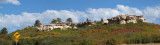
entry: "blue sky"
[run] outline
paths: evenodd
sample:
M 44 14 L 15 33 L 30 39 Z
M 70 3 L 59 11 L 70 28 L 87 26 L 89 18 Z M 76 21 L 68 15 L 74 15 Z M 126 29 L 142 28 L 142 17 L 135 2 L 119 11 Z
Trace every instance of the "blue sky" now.
M 32 12 L 30 13 L 34 12 L 38 12 L 36 13 L 42 12 L 49 9 L 56 10 L 73 10 L 71 9 L 75 10 L 78 10 L 83 11 L 89 8 L 115 8 L 117 4 L 131 6 L 131 7 L 135 7 L 141 9 L 146 8 L 144 7 L 151 6 L 160 5 L 159 2 L 160 4 L 160 0 L 146 0 L 148 1 L 144 0 L 19 0 L 20 4 L 21 3 L 20 5 L 6 4 L 1 4 L 1 7 L 3 7 L 0 11 L 1 13 L 6 14 L 20 14 L 22 12 Z
M 159 24 L 160 20 L 160 0 L 126 0 L 0 0 L 0 29 L 4 27 L 8 27 L 7 28 L 9 32 L 9 33 L 14 31 L 18 29 L 22 29 L 22 28 L 27 26 L 29 25 L 33 25 L 35 20 L 38 19 L 43 23 L 41 24 L 49 24 L 52 19 L 57 18 L 62 18 L 62 21 L 65 21 L 65 19 L 70 17 L 73 18 L 73 22 L 77 23 L 83 21 L 87 18 L 91 19 L 92 21 L 96 20 L 100 20 L 102 18 L 106 19 L 109 18 L 119 15 L 131 14 L 132 15 L 144 15 L 144 16 L 147 20 L 147 22 Z

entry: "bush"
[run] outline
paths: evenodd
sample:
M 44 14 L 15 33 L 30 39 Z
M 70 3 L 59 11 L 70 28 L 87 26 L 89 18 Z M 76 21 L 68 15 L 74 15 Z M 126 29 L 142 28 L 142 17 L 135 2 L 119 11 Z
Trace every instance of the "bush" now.
M 8 40 L 0 40 L 0 45 L 12 45 L 12 41 Z
M 127 44 L 137 44 L 144 43 L 142 44 L 148 43 L 152 43 L 153 41 L 151 37 L 133 37 L 135 38 L 131 38 L 125 42 L 129 43 Z
M 84 40 L 79 44 L 82 45 L 95 45 L 95 43 L 93 41 L 89 40 Z
M 34 45 L 36 43 L 32 40 L 34 39 L 19 39 L 18 44 L 19 45 Z
M 108 38 L 106 41 L 106 45 L 118 45 L 119 44 L 118 39 L 114 38 L 116 37 L 110 37 L 112 38 Z

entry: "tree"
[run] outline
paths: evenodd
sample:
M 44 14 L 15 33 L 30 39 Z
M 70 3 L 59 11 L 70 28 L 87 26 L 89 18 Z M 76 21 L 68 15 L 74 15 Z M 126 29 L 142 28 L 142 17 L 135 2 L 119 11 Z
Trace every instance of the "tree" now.
M 58 20 L 56 21 L 61 22 L 61 19 L 59 18 L 56 19 Z
M 89 20 L 87 17 L 86 21 L 88 22 Z
M 70 23 L 72 23 L 72 18 L 68 18 L 66 21 Z
M 7 34 L 8 32 L 6 27 L 5 27 L 1 30 L 1 34 Z
M 54 18 L 51 22 L 52 24 L 57 22 L 56 18 L 55 20 Z
M 101 24 L 103 22 L 103 18 L 101 18 Z
M 42 25 L 40 21 L 38 20 L 36 20 L 34 26 L 36 27 L 40 27 L 38 26 Z
M 96 23 L 98 21 L 95 20 L 94 22 Z

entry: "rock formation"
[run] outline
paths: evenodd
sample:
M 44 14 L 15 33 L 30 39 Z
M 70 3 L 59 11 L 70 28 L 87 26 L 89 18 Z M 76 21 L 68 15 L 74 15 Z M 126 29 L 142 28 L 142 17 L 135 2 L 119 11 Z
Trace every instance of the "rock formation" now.
M 78 27 L 82 27 L 87 26 L 95 25 L 95 23 L 91 21 L 87 21 L 85 22 L 81 22 L 77 24 Z
M 35 27 L 39 30 L 42 31 L 47 31 L 52 30 L 56 28 L 65 29 L 70 28 L 77 29 L 77 27 L 81 27 L 94 25 L 96 23 L 94 23 L 90 21 L 85 21 L 87 22 L 81 22 L 77 24 L 78 23 L 69 23 L 63 22 L 59 22 L 52 24 L 44 25 L 40 25 L 39 27 Z
M 62 22 L 58 22 L 51 24 L 45 25 L 41 25 L 38 27 L 34 27 L 37 28 L 39 30 L 43 31 L 47 31 L 52 30 L 56 28 L 65 29 L 70 28 L 77 29 L 77 27 L 82 27 L 89 26 L 97 24 L 96 23 L 89 20 L 85 21 L 87 22 L 73 23 Z M 103 24 L 121 24 L 132 23 L 136 23 L 140 21 L 141 22 L 146 22 L 146 20 L 143 16 L 143 15 L 138 16 L 134 15 L 119 15 L 115 17 L 109 19 L 103 20 Z M 27 28 L 29 27 L 25 27 L 22 29 Z
M 57 22 L 57 23 L 45 25 L 40 25 L 40 27 L 35 27 L 38 29 L 44 31 L 49 30 L 47 31 L 52 30 L 54 29 L 57 28 L 63 29 L 72 28 L 72 23 L 59 22 Z M 75 25 L 74 28 L 76 28 Z
M 143 15 L 138 16 L 134 15 L 119 15 L 117 16 L 103 21 L 104 24 L 120 24 L 133 23 L 137 23 L 138 21 L 145 22 L 146 22 L 146 20 L 143 16 Z

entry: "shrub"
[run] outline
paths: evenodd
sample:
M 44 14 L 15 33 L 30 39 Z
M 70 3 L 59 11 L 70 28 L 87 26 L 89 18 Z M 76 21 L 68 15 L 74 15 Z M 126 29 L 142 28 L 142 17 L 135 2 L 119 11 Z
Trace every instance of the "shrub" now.
M 118 39 L 112 37 L 112 38 L 107 39 L 106 41 L 106 45 L 118 45 L 119 44 Z
M 82 45 L 95 45 L 95 43 L 93 41 L 89 40 L 81 40 L 83 41 L 79 44 Z
M 0 40 L 0 45 L 12 45 L 12 41 L 8 40 Z
M 31 39 L 19 39 L 18 44 L 19 45 L 34 45 L 35 42 Z

